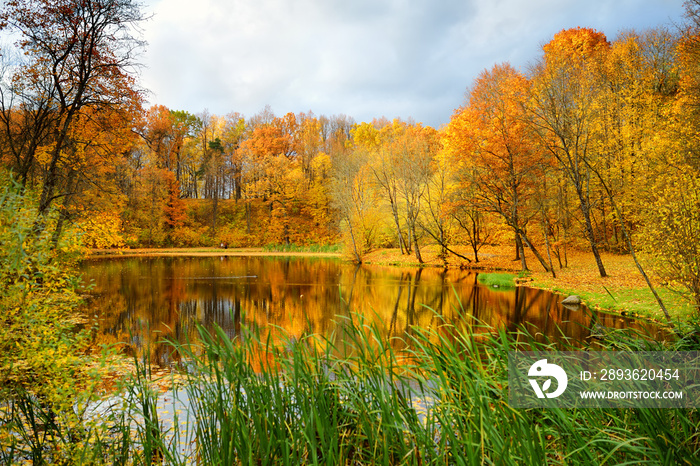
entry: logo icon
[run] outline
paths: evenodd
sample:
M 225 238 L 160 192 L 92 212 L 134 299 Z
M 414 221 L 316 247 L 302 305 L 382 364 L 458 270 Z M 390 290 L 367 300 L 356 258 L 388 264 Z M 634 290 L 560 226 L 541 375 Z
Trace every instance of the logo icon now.
M 544 381 L 541 388 L 535 379 L 528 379 L 533 388 L 538 398 L 555 398 L 561 395 L 566 389 L 568 382 L 568 378 L 564 370 L 559 366 L 555 364 L 551 364 L 547 363 L 547 359 L 541 359 L 533 364 L 530 368 L 528 374 L 529 377 L 551 377 Z M 552 378 L 556 379 L 557 383 L 557 389 L 551 393 L 546 393 L 551 386 Z

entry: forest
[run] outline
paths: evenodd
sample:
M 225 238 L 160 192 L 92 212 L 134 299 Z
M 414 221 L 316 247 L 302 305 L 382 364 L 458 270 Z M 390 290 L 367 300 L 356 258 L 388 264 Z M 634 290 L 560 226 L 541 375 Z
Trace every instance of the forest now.
M 3 50 L 0 83 L 0 162 L 20 191 L 34 194 L 39 215 L 34 231 L 49 230 L 56 246 L 66 231 L 79 232 L 85 246 L 93 248 L 185 247 L 341 244 L 356 263 L 374 248 L 396 248 L 422 262 L 421 248 L 438 244 L 442 254 L 477 262 L 482 244 L 512 244 L 523 270 L 536 266 L 548 271 L 566 266 L 570 247 L 592 251 L 600 275 L 607 276 L 599 251 L 644 254 L 666 281 L 686 287 L 700 307 L 700 221 L 698 127 L 700 96 L 700 6 L 688 1 L 685 21 L 680 27 L 621 32 L 611 41 L 603 32 L 581 27 L 560 31 L 543 46 L 541 56 L 524 71 L 503 62 L 483 71 L 468 87 L 465 100 L 445 127 L 434 128 L 409 120 L 380 118 L 359 124 L 347 115 L 318 116 L 310 111 L 276 116 L 269 105 L 255 115 L 197 113 L 155 105 L 146 108 L 146 90 L 139 87 L 136 71 L 142 42 L 130 27 L 144 19 L 136 5 L 129 1 L 63 2 L 11 1 L 2 8 L 0 25 L 19 40 Z M 524 247 L 532 251 L 539 264 L 526 264 Z
M 686 15 L 677 26 L 618 32 L 614 38 L 587 27 L 566 28 L 547 40 L 528 68 L 498 62 L 471 82 L 448 123 L 437 129 L 409 119 L 378 118 L 361 123 L 346 114 L 316 115 L 309 109 L 277 116 L 269 106 L 254 115 L 197 113 L 150 103 L 138 75 L 144 43 L 137 26 L 147 19 L 135 0 L 7 0 L 0 7 L 0 464 L 484 464 L 696 464 L 700 451 L 697 397 L 691 392 L 686 405 L 670 409 L 515 408 L 508 402 L 510 351 L 582 350 L 687 352 L 698 350 L 700 327 L 700 0 L 686 0 Z M 175 304 L 188 285 L 206 295 L 239 283 L 208 284 L 170 280 L 188 274 L 182 264 L 172 271 L 162 294 L 142 284 L 158 277 L 152 267 L 131 279 L 93 279 L 93 287 L 138 288 L 147 305 L 132 307 L 128 317 L 141 324 L 147 307 L 155 305 L 159 339 L 182 321 L 185 335 L 197 335 L 190 345 L 163 339 L 157 357 L 186 362 L 160 378 L 147 354 L 136 351 L 140 336 L 124 331 L 100 338 L 99 321 L 120 320 L 114 300 L 92 297 L 101 309 L 87 313 L 84 305 L 90 292 L 77 271 L 91 251 L 137 248 L 201 248 L 214 253 L 205 270 L 227 265 L 220 249 L 263 246 L 342 247 L 347 258 L 360 265 L 376 250 L 390 248 L 419 266 L 408 271 L 395 269 L 371 291 L 395 300 L 387 332 L 350 311 L 334 329 L 344 343 L 302 331 L 282 343 L 241 324 L 241 308 L 265 308 L 257 323 L 268 329 L 293 318 L 288 309 L 298 309 L 308 325 L 339 296 L 337 286 L 374 280 L 359 267 L 333 275 L 317 297 L 284 279 L 285 265 L 272 265 L 264 293 L 248 292 L 200 311 L 195 298 L 179 308 Z M 479 311 L 476 298 L 462 300 L 440 280 L 435 293 L 417 292 L 420 275 L 446 277 L 448 258 L 474 269 L 493 245 L 514 253 L 522 270 L 557 275 L 581 250 L 595 259 L 595 280 L 612 275 L 607 259 L 630 256 L 648 284 L 691 297 L 694 316 L 663 308 L 670 338 L 645 338 L 617 330 L 624 312 L 595 319 L 581 309 L 546 312 L 532 322 L 538 334 L 530 335 L 525 327 L 489 327 L 509 312 Z M 187 394 L 190 411 L 164 426 L 157 382 Z M 560 297 L 517 286 L 519 300 L 479 284 L 484 299 L 510 310 L 530 292 L 550 310 Z M 543 332 L 562 323 L 576 325 L 578 341 L 550 342 Z M 216 313 L 232 317 L 235 336 L 200 325 Z M 444 260 L 445 268 L 422 269 L 428 249 Z M 227 278 L 253 278 L 239 262 Z M 267 303 L 287 300 L 290 308 L 271 314 Z M 398 307 L 405 287 L 408 306 L 402 318 Z M 121 349 L 133 351 L 129 367 L 126 362 Z M 315 324 L 328 329 L 327 314 Z M 310 264 L 304 275 L 320 276 Z

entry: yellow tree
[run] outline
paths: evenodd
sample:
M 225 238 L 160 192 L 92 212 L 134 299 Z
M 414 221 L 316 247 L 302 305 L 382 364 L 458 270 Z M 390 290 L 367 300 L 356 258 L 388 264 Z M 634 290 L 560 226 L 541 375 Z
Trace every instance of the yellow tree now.
M 432 161 L 437 152 L 438 144 L 437 133 L 432 127 L 425 127 L 420 124 L 406 125 L 402 127 L 396 121 L 391 124 L 393 134 L 387 144 L 387 150 L 391 154 L 394 167 L 394 175 L 397 179 L 399 199 L 404 207 L 404 218 L 408 233 L 408 244 L 413 246 L 415 256 L 419 263 L 423 263 L 422 257 L 419 245 L 418 220 L 423 208 L 425 194 L 433 169 Z
M 137 141 L 136 135 L 131 131 L 133 124 L 133 115 L 118 108 L 108 111 L 97 112 L 90 108 L 86 108 L 74 117 L 76 123 L 67 136 L 72 143 L 62 151 L 61 162 L 62 171 L 55 187 L 63 193 L 51 202 L 59 214 L 53 230 L 53 243 L 57 244 L 67 222 L 81 222 L 84 231 L 91 231 L 93 236 L 86 236 L 87 243 L 104 246 L 120 244 L 119 218 L 124 200 L 117 178 L 117 172 L 124 161 L 124 154 L 128 153 Z M 51 159 L 51 147 L 45 147 L 36 154 L 36 166 L 38 170 L 45 170 Z M 97 237 L 102 232 L 111 238 L 104 241 Z
M 468 243 L 472 246 L 476 263 L 478 260 L 478 250 L 484 244 L 480 241 L 482 232 L 482 228 L 477 228 L 482 217 L 477 213 L 471 218 L 472 222 L 471 228 L 465 225 L 460 214 L 461 201 L 464 186 L 458 182 L 459 171 L 458 166 L 447 151 L 439 150 L 432 160 L 431 176 L 426 185 L 424 196 L 425 201 L 420 225 L 422 230 L 435 240 L 441 249 L 440 256 L 443 261 L 447 261 L 448 253 L 451 253 L 464 260 L 471 262 L 469 258 L 454 250 L 451 246 L 457 235 L 458 227 L 462 228 L 469 238 Z M 472 214 L 467 208 L 463 210 Z
M 700 315 L 700 250 L 697 245 L 700 232 L 700 154 L 697 147 L 700 142 L 700 126 L 698 122 L 700 103 L 700 72 L 697 59 L 700 55 L 700 5 L 697 1 L 687 2 L 689 24 L 673 50 L 674 64 L 669 69 L 671 76 L 677 72 L 677 80 L 670 94 L 664 100 L 672 100 L 666 107 L 669 111 L 662 120 L 665 124 L 658 126 L 656 133 L 650 143 L 650 170 L 646 189 L 642 191 L 642 202 L 645 208 L 641 208 L 639 239 L 649 254 L 655 259 L 654 268 L 668 282 L 685 288 L 694 301 L 697 312 Z
M 678 87 L 678 81 L 674 61 L 676 39 L 665 30 L 650 30 L 641 35 L 630 33 L 623 35 L 614 43 L 605 57 L 599 80 L 604 84 L 596 101 L 595 124 L 591 125 L 591 138 L 590 153 L 583 160 L 587 169 L 594 173 L 600 186 L 604 192 L 601 202 L 608 199 L 611 224 L 621 230 L 624 247 L 631 255 L 637 267 L 672 327 L 670 315 L 637 257 L 630 232 L 640 221 L 644 222 L 642 213 L 649 201 L 648 192 L 636 182 L 639 178 L 647 180 L 646 187 L 653 186 L 656 179 L 653 168 L 659 156 L 659 137 L 663 132 L 669 118 L 669 111 Z M 601 215 L 605 229 L 605 211 Z
M 552 40 L 543 47 L 544 57 L 534 68 L 532 74 L 531 98 L 528 106 L 532 127 L 538 136 L 538 146 L 555 158 L 576 192 L 586 234 L 601 277 L 607 276 L 600 254 L 592 219 L 591 183 L 595 180 L 588 163 L 593 155 L 593 136 L 598 110 L 596 106 L 602 91 L 602 83 L 600 79 L 600 70 L 610 47 L 604 34 L 589 28 L 575 28 L 558 32 Z
M 364 254 L 371 246 L 378 227 L 378 219 L 376 213 L 377 195 L 371 184 L 371 176 L 368 165 L 369 155 L 364 148 L 356 148 L 347 152 L 344 157 L 337 157 L 332 160 L 332 169 L 331 190 L 333 194 L 332 205 L 337 211 L 351 247 L 353 260 L 357 263 L 362 263 Z
M 309 114 L 300 113 L 297 118 L 299 126 L 296 132 L 296 137 L 298 148 L 298 155 L 300 159 L 301 167 L 305 177 L 310 181 L 314 179 L 312 161 L 321 150 L 323 143 L 322 139 L 321 122 L 314 116 L 312 112 L 307 113 Z
M 370 157 L 370 168 L 376 184 L 384 194 L 390 208 L 401 252 L 409 254 L 413 251 L 418 261 L 423 262 L 418 241 L 419 237 L 418 221 L 421 211 L 425 192 L 432 168 L 431 161 L 436 152 L 438 140 L 436 131 L 432 128 L 395 119 L 391 122 L 384 119 L 358 125 L 353 130 L 353 143 L 368 153 Z
M 262 202 L 266 209 L 267 224 L 264 230 L 265 241 L 276 242 L 291 242 L 292 215 L 305 195 L 304 177 L 300 175 L 302 171 L 302 163 L 300 155 L 299 128 L 296 116 L 290 112 L 283 117 L 276 117 L 267 111 L 249 121 L 247 136 L 240 146 L 241 153 L 246 160 L 246 214 L 249 232 L 252 205 L 254 201 Z
M 388 147 L 392 139 L 392 134 L 403 128 L 402 123 L 397 120 L 389 126 L 388 122 L 375 121 L 371 123 L 362 122 L 354 127 L 352 133 L 354 146 L 363 148 L 371 157 L 370 168 L 376 182 L 388 200 L 401 254 L 410 254 L 411 245 L 404 237 L 401 226 L 399 208 L 398 176 L 395 170 L 398 164 L 398 154 L 391 151 Z
M 243 168 L 243 163 L 242 152 L 240 148 L 245 136 L 246 128 L 245 118 L 238 113 L 230 113 L 225 118 L 224 126 L 222 130 L 221 141 L 224 151 L 225 158 L 231 175 L 230 185 L 231 195 L 237 203 L 242 198 Z

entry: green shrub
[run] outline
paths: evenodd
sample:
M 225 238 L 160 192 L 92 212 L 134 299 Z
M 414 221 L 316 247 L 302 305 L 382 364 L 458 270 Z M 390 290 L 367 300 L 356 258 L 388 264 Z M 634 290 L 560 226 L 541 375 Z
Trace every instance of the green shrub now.
M 86 333 L 78 331 L 83 320 L 77 310 L 81 300 L 78 294 L 79 282 L 72 269 L 82 250 L 76 237 L 68 234 L 65 240 L 54 245 L 52 236 L 55 219 L 51 216 L 39 222 L 36 199 L 32 192 L 23 193 L 7 174 L 0 175 L 0 390 L 7 395 L 19 391 L 27 391 L 45 399 L 63 400 L 84 371 L 84 361 L 80 354 L 85 345 Z

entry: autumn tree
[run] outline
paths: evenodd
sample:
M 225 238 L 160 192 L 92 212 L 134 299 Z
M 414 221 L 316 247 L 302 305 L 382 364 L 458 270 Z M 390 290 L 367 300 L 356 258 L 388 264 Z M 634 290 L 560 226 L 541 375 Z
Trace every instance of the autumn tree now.
M 640 195 L 643 207 L 640 211 L 638 240 L 653 260 L 654 269 L 669 283 L 685 289 L 695 304 L 696 311 L 700 314 L 700 253 L 697 239 L 700 235 L 700 182 L 699 128 L 698 117 L 700 110 L 700 68 L 697 63 L 700 52 L 700 4 L 696 1 L 687 1 L 686 5 L 688 22 L 672 49 L 674 60 L 667 70 L 678 75 L 660 73 L 658 69 L 652 77 L 671 77 L 670 86 L 658 86 L 665 82 L 655 78 L 649 82 L 657 84 L 650 89 L 655 98 L 665 100 L 663 124 L 656 126 L 654 136 L 650 141 L 648 155 L 648 180 Z
M 33 94 L 31 89 L 28 89 L 21 74 L 11 75 L 9 63 L 3 63 L 0 76 L 0 158 L 5 166 L 10 167 L 20 181 L 22 186 L 26 187 L 30 179 L 38 175 L 36 159 L 40 148 L 50 145 L 52 133 L 58 122 L 52 108 L 53 97 L 49 94 Z M 4 54 L 0 58 L 7 58 Z
M 408 244 L 412 244 L 415 256 L 419 263 L 423 263 L 422 257 L 419 245 L 418 222 L 423 206 L 424 196 L 428 182 L 432 175 L 432 160 L 437 151 L 437 133 L 432 127 L 424 127 L 420 124 L 405 126 L 388 145 L 389 151 L 394 154 L 396 165 L 395 175 L 398 179 L 398 192 L 405 211 L 405 218 L 408 234 Z
M 400 162 L 396 153 L 392 153 L 387 146 L 391 139 L 392 130 L 401 127 L 401 123 L 396 121 L 396 127 L 385 123 L 382 133 L 377 122 L 371 123 L 364 122 L 355 126 L 352 131 L 353 142 L 357 147 L 361 147 L 372 155 L 370 168 L 376 182 L 384 193 L 388 201 L 401 254 L 411 254 L 411 245 L 404 236 L 401 225 L 399 209 L 398 188 L 398 178 L 395 170 Z
M 207 179 L 211 185 L 207 191 L 212 200 L 212 236 L 216 236 L 219 199 L 221 197 L 224 174 L 223 173 L 224 163 L 223 159 L 224 155 L 224 147 L 220 140 L 217 136 L 213 141 L 209 141 L 207 155 L 209 162 L 207 165 L 210 175 Z
M 172 171 L 175 175 L 175 179 L 179 182 L 186 167 L 183 158 L 183 150 L 187 140 L 195 137 L 202 124 L 201 120 L 195 116 L 185 111 L 173 111 L 162 105 L 154 105 L 145 112 L 138 132 L 150 150 L 154 154 L 155 162 L 159 167 Z
M 595 174 L 609 204 L 613 217 L 611 223 L 620 229 L 624 246 L 631 256 L 673 329 L 669 313 L 637 256 L 637 252 L 632 240 L 632 233 L 644 216 L 643 212 L 649 204 L 643 201 L 646 190 L 639 187 L 636 180 L 643 176 L 650 184 L 665 176 L 653 172 L 660 156 L 665 159 L 659 137 L 672 119 L 669 113 L 678 88 L 678 80 L 674 62 L 676 39 L 664 29 L 647 30 L 643 35 L 627 33 L 614 42 L 606 58 L 603 78 L 606 85 L 599 100 L 600 112 L 593 142 L 593 156 L 586 159 L 587 168 Z
M 425 190 L 432 171 L 431 161 L 436 152 L 437 138 L 435 129 L 397 119 L 390 122 L 385 119 L 357 125 L 352 131 L 354 145 L 368 153 L 370 157 L 369 168 L 376 184 L 383 194 L 390 209 L 396 235 L 401 253 L 410 254 L 413 250 L 418 261 L 423 262 L 418 241 L 419 235 L 418 221 L 421 211 Z
M 86 107 L 76 118 L 77 123 L 68 135 L 72 143 L 65 151 L 66 156 L 70 158 L 70 164 L 63 165 L 63 194 L 52 205 L 58 212 L 58 218 L 53 233 L 54 244 L 56 244 L 67 222 L 78 223 L 82 226 L 87 226 L 96 233 L 85 236 L 86 243 L 105 246 L 118 245 L 122 243 L 119 218 L 121 214 L 125 199 L 118 185 L 118 168 L 122 165 L 123 154 L 130 152 L 137 142 L 137 136 L 130 130 L 133 122 L 131 113 L 119 111 L 119 109 L 96 112 Z M 97 233 L 104 235 L 101 239 L 96 237 Z M 45 168 L 42 162 L 38 167 Z
M 596 103 L 602 91 L 599 71 L 610 46 L 604 34 L 588 28 L 576 28 L 559 32 L 543 47 L 544 57 L 533 69 L 529 109 L 531 124 L 539 139 L 539 146 L 555 158 L 576 192 L 586 234 L 601 277 L 607 276 L 600 254 L 592 217 L 591 185 L 595 180 L 589 162 L 593 156 L 593 133 L 598 109 Z
M 30 136 L 21 160 L 31 160 L 36 156 L 30 152 L 38 147 L 36 142 L 42 133 L 47 111 L 51 113 L 52 125 L 46 150 L 47 163 L 42 176 L 39 210 L 42 215 L 47 213 L 52 202 L 62 195 L 59 184 L 66 165 L 71 162 L 67 149 L 71 146 L 70 135 L 79 114 L 85 109 L 135 108 L 139 99 L 132 76 L 137 52 L 143 43 L 133 35 L 134 28 L 143 18 L 138 4 L 131 0 L 18 0 L 4 3 L 0 11 L 0 26 L 18 38 L 17 45 L 27 59 L 12 78 L 13 85 L 8 90 L 13 97 L 8 100 L 3 91 L 3 105 L 14 104 L 17 110 L 23 109 L 30 118 Z
M 442 223 L 437 231 L 447 230 L 445 237 L 449 234 L 454 237 L 454 243 L 468 245 L 472 250 L 475 262 L 479 262 L 479 251 L 492 238 L 492 231 L 488 213 L 480 207 L 477 196 L 478 186 L 474 183 L 475 177 L 469 175 L 467 167 L 468 163 L 463 157 L 454 153 L 447 143 L 445 132 L 449 126 L 441 132 L 440 136 L 443 143 L 440 151 L 433 162 L 436 166 L 434 179 L 428 186 L 426 193 L 430 217 L 434 218 L 433 223 Z M 451 251 L 460 257 L 470 262 L 469 258 Z M 433 191 L 437 191 L 437 195 L 433 195 Z
M 470 263 L 471 260 L 451 247 L 457 235 L 456 231 L 462 226 L 460 217 L 457 213 L 458 208 L 455 202 L 456 194 L 465 187 L 456 181 L 456 171 L 451 157 L 445 156 L 446 151 L 442 151 L 433 157 L 431 175 L 426 185 L 424 196 L 424 203 L 423 214 L 419 222 L 421 229 L 434 239 L 439 246 L 441 251 L 439 255 L 446 264 L 449 252 Z M 474 233 L 475 237 L 469 236 L 470 242 L 473 248 L 475 260 L 478 263 L 478 249 L 483 244 L 480 240 L 481 227 L 474 230 L 466 229 L 467 233 Z
M 317 154 L 322 151 L 323 140 L 322 139 L 321 127 L 322 123 L 316 118 L 312 112 L 306 113 L 302 113 L 298 115 L 298 127 L 296 131 L 296 137 L 301 167 L 305 177 L 309 180 L 313 179 L 314 175 L 312 169 L 312 161 Z
M 170 230 L 174 230 L 180 228 L 184 225 L 186 218 L 186 207 L 180 193 L 179 183 L 172 172 L 164 172 L 165 189 L 167 193 L 167 199 L 163 211 L 165 218 L 165 225 Z
M 338 211 L 343 229 L 344 229 L 351 246 L 353 260 L 357 263 L 362 263 L 364 254 L 370 247 L 377 230 L 376 214 L 376 194 L 371 185 L 371 176 L 368 169 L 368 161 L 369 155 L 365 149 L 357 148 L 348 152 L 345 157 L 333 159 L 331 186 L 333 194 L 333 206 Z
M 241 149 L 241 145 L 244 140 L 246 132 L 246 125 L 245 118 L 238 113 L 232 113 L 226 116 L 224 125 L 221 137 L 221 141 L 230 171 L 232 178 L 230 182 L 233 197 L 237 203 L 242 197 L 243 183 L 243 172 L 244 158 Z
M 532 205 L 533 188 L 539 181 L 546 159 L 538 149 L 526 123 L 524 105 L 528 90 L 528 81 L 509 64 L 497 65 L 491 70 L 482 72 L 469 94 L 467 105 L 456 112 L 444 133 L 446 147 L 464 162 L 464 182 L 475 184 L 474 201 L 482 209 L 499 215 L 513 231 L 521 260 L 522 270 L 528 270 L 522 242 L 528 245 L 546 271 L 550 271 L 548 266 L 528 236 L 527 225 L 537 211 Z

